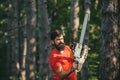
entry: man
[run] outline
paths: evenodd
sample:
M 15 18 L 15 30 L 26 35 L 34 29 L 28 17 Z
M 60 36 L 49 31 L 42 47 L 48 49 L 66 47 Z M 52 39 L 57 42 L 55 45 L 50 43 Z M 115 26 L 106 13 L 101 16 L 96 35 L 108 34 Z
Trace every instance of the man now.
M 78 67 L 78 63 L 73 61 L 74 56 L 72 51 L 69 46 L 65 45 L 64 40 L 63 34 L 62 31 L 58 30 L 56 30 L 52 32 L 51 35 L 51 42 L 54 47 L 52 51 L 51 52 L 49 60 L 49 63 L 54 73 L 54 80 L 77 80 L 76 72 L 75 71 Z

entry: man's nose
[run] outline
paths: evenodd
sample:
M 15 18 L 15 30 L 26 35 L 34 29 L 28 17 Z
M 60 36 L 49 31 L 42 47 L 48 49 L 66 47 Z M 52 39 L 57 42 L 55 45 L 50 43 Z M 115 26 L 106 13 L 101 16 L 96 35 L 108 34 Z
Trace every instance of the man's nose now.
M 60 41 L 61 42 L 63 42 L 62 38 Z

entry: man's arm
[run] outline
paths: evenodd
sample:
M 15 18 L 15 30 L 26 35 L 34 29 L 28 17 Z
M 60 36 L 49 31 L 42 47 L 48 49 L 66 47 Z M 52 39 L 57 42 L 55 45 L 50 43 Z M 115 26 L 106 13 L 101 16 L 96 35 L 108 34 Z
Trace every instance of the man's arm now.
M 68 76 L 70 75 L 68 74 L 70 74 L 77 69 L 78 65 L 78 63 L 77 62 L 73 62 L 73 64 L 72 68 L 67 71 L 63 71 L 62 67 L 61 67 L 57 70 L 56 71 L 56 72 L 60 78 L 62 80 Z

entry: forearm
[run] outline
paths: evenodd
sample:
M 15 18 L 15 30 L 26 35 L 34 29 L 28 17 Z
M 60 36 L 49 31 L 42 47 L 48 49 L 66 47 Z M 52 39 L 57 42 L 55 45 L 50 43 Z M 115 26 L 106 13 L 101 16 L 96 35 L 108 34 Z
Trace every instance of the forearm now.
M 57 72 L 57 73 L 61 80 L 62 80 L 68 76 L 74 71 L 75 71 L 75 70 L 71 68 L 72 69 L 70 69 L 67 71 L 62 71 L 62 70 Z

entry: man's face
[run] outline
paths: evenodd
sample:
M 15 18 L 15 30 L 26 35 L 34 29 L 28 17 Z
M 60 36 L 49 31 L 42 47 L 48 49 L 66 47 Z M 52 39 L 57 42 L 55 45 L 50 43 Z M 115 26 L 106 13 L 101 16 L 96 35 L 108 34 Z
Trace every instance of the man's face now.
M 63 35 L 59 35 L 61 36 L 56 37 L 54 41 L 55 48 L 60 51 L 64 50 L 65 45 L 64 40 L 64 39 Z

